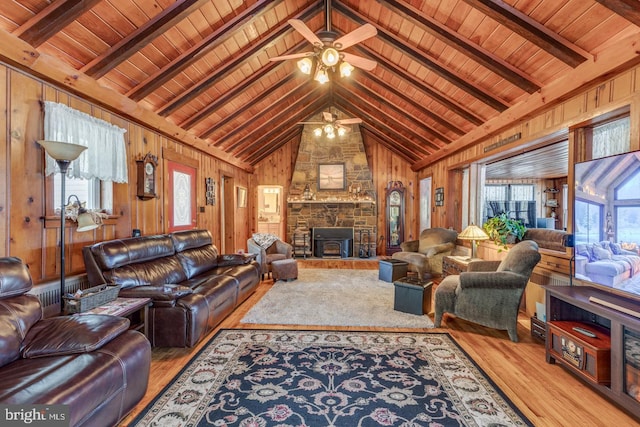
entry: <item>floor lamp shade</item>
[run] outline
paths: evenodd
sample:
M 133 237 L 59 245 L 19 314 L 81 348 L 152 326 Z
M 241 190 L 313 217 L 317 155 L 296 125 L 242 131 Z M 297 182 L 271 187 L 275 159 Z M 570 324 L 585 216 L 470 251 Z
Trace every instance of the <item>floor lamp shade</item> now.
M 40 140 L 38 142 L 45 150 L 48 155 L 55 159 L 62 175 L 61 184 L 60 237 L 60 311 L 63 312 L 63 297 L 65 293 L 65 201 L 65 182 L 64 175 L 66 175 L 68 168 L 71 162 L 79 157 L 82 152 L 88 148 L 85 146 L 75 144 L 56 141 Z

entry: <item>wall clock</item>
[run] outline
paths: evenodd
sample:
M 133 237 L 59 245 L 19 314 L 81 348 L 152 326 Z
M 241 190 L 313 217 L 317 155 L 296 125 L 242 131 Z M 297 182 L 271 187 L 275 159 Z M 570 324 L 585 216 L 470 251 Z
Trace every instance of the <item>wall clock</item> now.
M 157 157 L 149 153 L 142 158 L 143 159 L 136 160 L 137 166 L 137 197 L 142 200 L 146 200 L 156 198 L 156 173 L 158 162 Z

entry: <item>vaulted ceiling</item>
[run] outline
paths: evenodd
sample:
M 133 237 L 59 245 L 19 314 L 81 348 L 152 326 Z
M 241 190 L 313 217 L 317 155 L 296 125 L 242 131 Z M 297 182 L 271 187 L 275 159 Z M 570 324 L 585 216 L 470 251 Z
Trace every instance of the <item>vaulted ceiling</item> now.
M 344 0 L 311 1 L 295 0 L 252 1 L 220 0 L 3 0 L 0 10 L 0 29 L 33 47 L 36 55 L 48 55 L 153 114 L 149 116 L 168 122 L 169 134 L 174 127 L 192 136 L 193 146 L 249 169 L 292 140 L 299 140 L 304 126 L 297 124 L 333 107 L 346 115 L 362 119 L 361 130 L 364 139 L 384 146 L 418 168 L 476 141 L 479 137 L 568 95 L 582 83 L 578 76 L 588 77 L 629 65 L 629 55 L 610 53 L 640 32 L 640 9 L 636 0 L 444 0 L 372 1 Z M 345 35 L 367 22 L 376 27 L 378 35 L 344 50 L 378 62 L 372 71 L 357 69 L 348 79 L 335 76 L 324 86 L 298 71 L 295 60 L 271 62 L 270 57 L 309 51 L 311 46 L 288 22 L 299 18 L 316 34 L 324 30 L 327 22 L 338 35 Z

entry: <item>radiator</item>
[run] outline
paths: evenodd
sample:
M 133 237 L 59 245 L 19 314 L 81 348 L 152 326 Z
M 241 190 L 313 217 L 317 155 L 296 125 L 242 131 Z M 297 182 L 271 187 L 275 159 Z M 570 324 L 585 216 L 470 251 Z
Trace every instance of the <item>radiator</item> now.
M 531 282 L 539 285 L 548 286 L 570 286 L 570 279 L 568 276 L 557 273 L 547 271 L 543 272 L 538 271 L 534 271 L 531 276 L 530 279 Z
M 45 282 L 35 285 L 28 293 L 37 296 L 41 303 L 45 318 L 54 316 L 60 314 L 61 310 L 60 303 L 61 298 L 60 293 L 60 280 Z M 87 276 L 86 274 L 65 277 L 65 287 L 66 293 L 74 293 L 79 289 L 85 289 L 90 287 Z

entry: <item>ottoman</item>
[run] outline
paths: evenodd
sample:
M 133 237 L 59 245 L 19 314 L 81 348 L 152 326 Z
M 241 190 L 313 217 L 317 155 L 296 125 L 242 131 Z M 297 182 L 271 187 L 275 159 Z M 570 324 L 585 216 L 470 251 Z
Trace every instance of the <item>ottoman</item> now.
M 404 261 L 400 260 L 392 259 L 386 260 L 379 260 L 379 280 L 385 281 L 390 283 L 396 280 L 407 276 L 408 267 L 408 263 Z
M 272 270 L 272 277 L 274 281 L 280 280 L 284 280 L 288 281 L 297 279 L 298 273 L 297 261 L 292 258 L 288 258 L 290 259 L 278 260 L 271 262 Z

